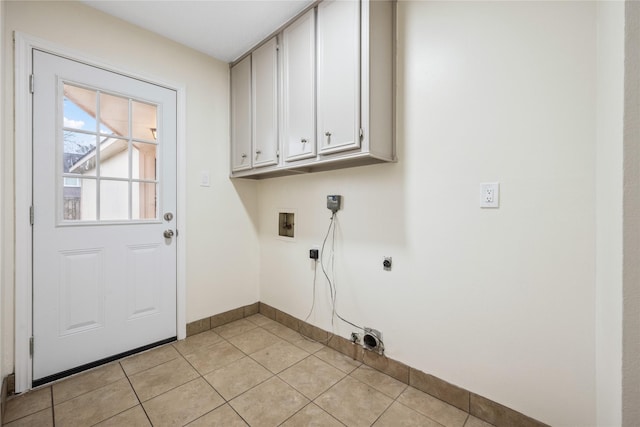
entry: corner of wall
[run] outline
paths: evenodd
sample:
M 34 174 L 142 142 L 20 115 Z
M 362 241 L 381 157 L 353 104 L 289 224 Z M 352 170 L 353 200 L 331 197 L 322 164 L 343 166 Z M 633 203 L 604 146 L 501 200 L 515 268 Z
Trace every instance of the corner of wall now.
M 596 156 L 596 232 L 596 253 L 595 344 L 596 412 L 597 425 L 620 425 L 622 412 L 622 310 L 623 282 L 622 277 L 623 255 L 623 195 L 622 191 L 623 177 L 622 165 L 623 160 L 624 75 L 624 2 L 597 2 L 597 125 Z
M 5 75 L 4 66 L 0 66 L 0 106 L 0 141 L 5 141 L 4 134 L 5 127 L 4 118 L 4 100 L 8 98 L 4 95 L 5 83 Z M 0 59 L 0 64 L 5 64 L 5 2 L 0 0 Z M 0 244 L 0 308 L 4 303 L 4 292 L 5 284 L 4 275 L 5 267 L 4 254 L 2 244 Z M 3 345 L 4 335 L 2 317 L 0 315 L 0 378 L 5 378 Z M 2 424 L 6 398 L 5 387 L 6 382 L 2 380 L 2 393 L 0 415 L 0 424 Z M 4 242 L 4 228 L 5 224 L 4 217 L 4 207 L 0 205 L 0 242 Z M 0 200 L 5 200 L 4 185 L 4 180 L 1 172 L 0 174 Z M 0 142 L 0 164 L 4 172 L 4 144 Z
M 640 362 L 640 299 L 640 262 L 640 215 L 640 179 L 638 172 L 640 161 L 640 146 L 637 142 L 640 138 L 640 3 L 632 1 L 625 1 L 625 52 L 624 87 L 624 169 L 623 224 L 623 288 L 622 309 L 623 315 L 622 338 L 622 426 L 635 426 L 640 425 Z

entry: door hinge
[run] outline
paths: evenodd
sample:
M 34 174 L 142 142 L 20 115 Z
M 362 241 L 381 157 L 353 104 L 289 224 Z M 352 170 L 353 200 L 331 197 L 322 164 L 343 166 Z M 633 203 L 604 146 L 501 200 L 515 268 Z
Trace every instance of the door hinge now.
M 34 351 L 34 338 L 32 335 L 29 340 L 29 351 L 30 357 L 33 357 Z
M 33 226 L 34 224 L 34 207 L 32 206 L 30 206 L 29 211 L 29 217 L 30 225 Z
M 34 92 L 34 76 L 35 75 L 31 74 L 29 76 L 29 90 L 32 95 Z

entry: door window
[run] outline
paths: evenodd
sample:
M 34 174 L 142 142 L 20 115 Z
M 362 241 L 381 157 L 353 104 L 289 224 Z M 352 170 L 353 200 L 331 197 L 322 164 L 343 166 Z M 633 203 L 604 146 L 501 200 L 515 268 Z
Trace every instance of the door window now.
M 159 186 L 157 167 L 160 138 L 158 122 L 158 106 L 152 103 L 62 81 L 62 92 L 61 96 L 63 116 L 60 123 L 62 147 L 62 156 L 58 178 L 61 193 L 59 215 L 62 225 L 102 222 L 118 222 L 158 220 Z

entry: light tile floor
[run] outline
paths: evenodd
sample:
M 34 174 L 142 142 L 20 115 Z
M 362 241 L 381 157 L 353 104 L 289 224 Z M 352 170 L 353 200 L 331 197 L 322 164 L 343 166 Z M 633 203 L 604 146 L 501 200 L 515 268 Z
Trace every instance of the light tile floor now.
M 486 427 L 490 425 L 448 404 L 349 358 L 320 343 L 309 341 L 296 332 L 258 314 L 147 352 L 126 358 L 11 399 L 7 405 L 4 421 L 6 426 L 185 426 L 332 426 L 405 426 Z

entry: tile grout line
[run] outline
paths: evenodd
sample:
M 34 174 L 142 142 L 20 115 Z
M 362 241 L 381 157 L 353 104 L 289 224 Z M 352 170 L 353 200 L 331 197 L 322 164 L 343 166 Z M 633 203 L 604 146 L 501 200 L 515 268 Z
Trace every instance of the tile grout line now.
M 119 364 L 124 373 L 126 378 L 138 401 L 138 403 L 143 411 L 145 415 L 151 426 L 153 426 L 153 424 L 147 412 L 145 407 L 144 407 L 140 398 L 132 383 L 131 384 L 131 380 L 121 364 L 121 362 L 119 362 Z M 171 345 L 173 344 L 168 344 Z
M 53 386 L 50 386 L 51 404 L 51 410 L 52 422 L 52 426 L 55 427 L 56 423 L 55 418 L 55 408 L 54 399 Z

